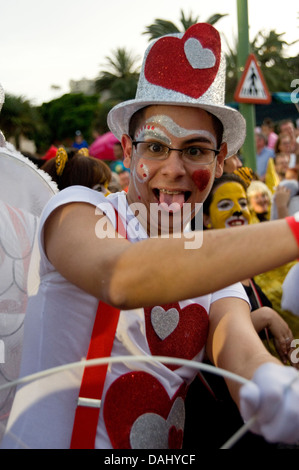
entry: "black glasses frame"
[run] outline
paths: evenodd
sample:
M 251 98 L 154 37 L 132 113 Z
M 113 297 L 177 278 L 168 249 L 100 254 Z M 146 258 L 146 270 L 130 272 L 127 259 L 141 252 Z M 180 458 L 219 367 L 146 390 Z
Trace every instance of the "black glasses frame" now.
M 167 148 L 168 149 L 168 153 L 169 155 L 170 151 L 178 151 L 182 153 L 187 149 L 189 148 L 187 147 L 186 147 L 182 149 L 172 148 L 166 145 L 161 143 L 161 145 Z M 212 149 L 208 148 L 199 146 L 201 145 L 197 145 L 193 147 L 201 148 L 204 150 L 211 151 L 215 153 L 215 158 L 220 152 L 220 150 L 216 149 Z M 132 145 L 137 149 L 137 144 L 142 143 L 148 144 L 155 143 L 155 142 L 143 141 L 132 141 Z M 158 143 L 160 144 L 160 142 L 157 142 Z M 192 147 L 191 145 L 190 147 Z

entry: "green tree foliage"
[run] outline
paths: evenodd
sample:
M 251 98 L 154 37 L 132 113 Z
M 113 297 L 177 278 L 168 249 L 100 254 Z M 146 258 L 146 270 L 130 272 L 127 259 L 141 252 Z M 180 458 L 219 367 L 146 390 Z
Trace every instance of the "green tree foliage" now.
M 87 141 L 93 140 L 91 135 L 94 121 L 96 120 L 99 106 L 99 96 L 97 95 L 87 96 L 81 93 L 76 94 L 66 94 L 59 98 L 51 101 L 47 103 L 43 103 L 40 110 L 43 120 L 47 123 L 49 130 L 49 134 L 47 142 L 47 147 L 51 144 L 55 143 L 58 144 L 70 145 L 73 141 L 76 130 L 80 130 Z
M 294 77 L 296 77 L 295 64 L 285 58 L 285 47 L 292 45 L 281 38 L 285 33 L 278 34 L 273 29 L 269 33 L 259 32 L 251 44 L 252 51 L 256 56 L 269 89 L 271 92 L 280 91 L 290 91 L 290 84 Z M 297 58 L 297 72 L 298 70 L 298 56 Z
M 20 138 L 22 135 L 33 141 L 38 133 L 45 131 L 45 127 L 38 109 L 31 106 L 30 102 L 21 97 L 17 97 L 6 93 L 4 104 L 0 116 L 0 128 L 4 134 L 6 139 L 14 138 L 16 148 L 20 149 Z
M 148 35 L 150 41 L 158 38 L 164 35 L 169 34 L 184 32 L 191 26 L 199 22 L 199 16 L 193 17 L 191 13 L 187 18 L 184 12 L 185 11 L 181 10 L 180 27 L 176 26 L 173 22 L 167 20 L 159 19 L 155 19 L 154 23 L 147 26 L 143 34 Z M 223 17 L 227 14 L 219 14 L 217 13 L 208 18 L 205 22 L 213 25 L 219 21 Z
M 139 75 L 139 64 L 137 67 L 137 62 L 138 58 L 134 56 L 124 48 L 119 48 L 112 52 L 112 57 L 106 57 L 107 62 L 106 69 L 100 73 L 99 77 L 95 82 L 97 92 L 102 93 L 106 93 L 108 99 L 118 102 L 134 98 L 136 92 Z
M 258 32 L 250 45 L 251 52 L 255 55 L 264 77 L 270 92 L 291 92 L 290 84 L 295 77 L 298 77 L 299 69 L 299 64 L 298 57 L 290 58 L 286 57 L 286 48 L 292 44 L 286 42 L 283 38 L 284 33 L 278 33 L 273 30 L 266 32 Z M 233 101 L 233 96 L 238 83 L 237 69 L 237 42 L 236 40 L 233 47 L 228 46 L 228 53 L 226 54 L 227 66 L 226 99 L 227 103 Z
M 138 81 L 140 68 L 138 64 L 139 58 L 134 56 L 123 48 L 119 48 L 112 52 L 111 57 L 107 57 L 106 69 L 101 72 L 95 82 L 97 94 L 92 96 L 87 96 L 83 94 L 66 94 L 39 107 L 35 107 L 21 97 L 7 95 L 0 116 L 0 127 L 6 138 L 14 137 L 18 148 L 20 136 L 24 136 L 35 141 L 38 153 L 44 153 L 51 144 L 60 144 L 70 145 L 73 140 L 75 131 L 80 129 L 87 141 L 91 143 L 93 139 L 93 129 L 101 134 L 108 131 L 107 122 L 107 115 L 111 108 L 118 102 L 134 98 Z M 251 43 L 251 51 L 255 54 L 267 83 L 270 92 L 293 91 L 290 87 L 293 79 L 299 77 L 299 64 L 298 57 L 287 57 L 286 49 L 289 44 L 283 38 L 284 33 L 277 33 L 272 29 L 270 32 L 259 32 Z M 193 24 L 197 23 L 199 18 L 192 15 L 187 15 L 181 10 L 180 23 L 179 27 L 167 20 L 156 19 L 152 25 L 147 26 L 143 34 L 147 34 L 151 40 L 170 33 L 184 32 Z M 227 43 L 227 65 L 226 102 L 232 102 L 234 93 L 238 83 L 237 70 L 237 41 L 231 46 Z M 216 24 L 224 15 L 216 13 L 205 21 L 211 24 Z

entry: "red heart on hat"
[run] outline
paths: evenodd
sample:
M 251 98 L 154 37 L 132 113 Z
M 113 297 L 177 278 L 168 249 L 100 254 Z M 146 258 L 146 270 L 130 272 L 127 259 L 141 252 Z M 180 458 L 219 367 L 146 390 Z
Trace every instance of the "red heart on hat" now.
M 147 448 L 180 448 L 182 444 L 185 415 L 184 400 L 188 387 L 183 383 L 171 399 L 160 382 L 150 374 L 140 371 L 134 371 L 121 376 L 113 382 L 106 393 L 103 412 L 105 423 L 109 438 L 114 449 Z
M 146 334 L 149 347 L 152 354 L 174 357 L 178 357 L 189 360 L 193 359 L 201 350 L 205 344 L 207 339 L 209 323 L 209 317 L 204 307 L 195 303 L 188 305 L 183 308 L 177 303 L 173 303 L 162 306 L 144 309 L 145 314 Z M 179 367 L 179 365 L 167 365 L 172 371 Z M 173 322 L 172 318 L 177 311 L 178 321 Z M 160 313 L 160 322 L 156 317 Z
M 192 25 L 181 39 L 176 37 L 163 37 L 156 42 L 150 50 L 147 58 L 144 71 L 146 79 L 152 84 L 156 85 L 179 92 L 194 98 L 198 98 L 206 92 L 213 82 L 217 74 L 220 62 L 221 50 L 221 42 L 219 32 L 212 26 L 205 23 Z

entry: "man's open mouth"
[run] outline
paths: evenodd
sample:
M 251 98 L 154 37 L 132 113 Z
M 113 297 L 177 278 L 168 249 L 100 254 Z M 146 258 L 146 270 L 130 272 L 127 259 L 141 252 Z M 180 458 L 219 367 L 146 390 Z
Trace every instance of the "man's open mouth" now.
M 174 203 L 178 204 L 181 208 L 185 202 L 186 203 L 190 197 L 191 195 L 191 191 L 172 190 L 161 188 L 160 189 L 156 188 L 153 191 L 155 196 L 160 204 L 165 204 L 169 206 Z

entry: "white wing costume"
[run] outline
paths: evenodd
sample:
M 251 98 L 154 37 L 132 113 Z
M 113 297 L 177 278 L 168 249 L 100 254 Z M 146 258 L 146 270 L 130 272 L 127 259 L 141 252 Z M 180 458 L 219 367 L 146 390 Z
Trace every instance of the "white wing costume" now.
M 38 286 L 38 272 L 39 254 L 35 244 L 35 239 L 40 215 L 44 206 L 48 201 L 58 190 L 56 185 L 45 172 L 39 169 L 6 141 L 2 132 L 0 130 L 0 385 L 7 383 L 18 378 L 22 347 L 23 325 L 28 296 L 35 292 Z M 9 388 L 0 392 L 0 441 L 3 435 L 15 392 L 15 388 Z M 0 111 L 4 101 L 4 93 L 0 84 Z

